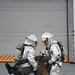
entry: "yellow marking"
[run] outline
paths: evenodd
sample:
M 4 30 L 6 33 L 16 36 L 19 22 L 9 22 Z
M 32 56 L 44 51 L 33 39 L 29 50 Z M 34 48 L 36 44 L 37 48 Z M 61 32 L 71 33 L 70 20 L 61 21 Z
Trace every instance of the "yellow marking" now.
M 14 55 L 0 55 L 0 62 L 15 62 L 14 57 Z

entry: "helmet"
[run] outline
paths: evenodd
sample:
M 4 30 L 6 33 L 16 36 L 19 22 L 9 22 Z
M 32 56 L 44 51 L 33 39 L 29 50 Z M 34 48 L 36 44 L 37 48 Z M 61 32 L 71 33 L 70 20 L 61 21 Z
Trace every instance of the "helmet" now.
M 26 44 L 30 44 L 33 45 L 37 44 L 37 37 L 34 35 L 33 34 L 29 35 L 26 39 L 28 40 L 24 40 L 26 41 L 22 43 Z
M 48 32 L 44 32 L 46 33 L 43 33 L 41 37 L 42 39 L 42 41 L 44 41 L 48 39 L 50 39 L 54 36 L 50 33 Z
M 37 41 L 37 37 L 35 35 L 31 34 L 31 35 L 26 38 L 30 40 L 32 41 L 35 42 Z

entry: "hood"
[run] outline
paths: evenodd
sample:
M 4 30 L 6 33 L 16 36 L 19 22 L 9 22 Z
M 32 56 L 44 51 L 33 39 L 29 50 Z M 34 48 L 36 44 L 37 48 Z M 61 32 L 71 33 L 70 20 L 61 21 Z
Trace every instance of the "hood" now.
M 25 44 L 35 46 L 35 42 L 31 41 L 33 40 L 26 39 L 24 43 Z

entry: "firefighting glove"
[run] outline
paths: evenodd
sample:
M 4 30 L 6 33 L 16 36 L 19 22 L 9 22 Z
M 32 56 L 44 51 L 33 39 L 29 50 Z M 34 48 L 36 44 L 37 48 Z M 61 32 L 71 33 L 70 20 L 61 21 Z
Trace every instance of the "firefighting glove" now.
M 32 70 L 35 71 L 37 70 L 37 67 L 36 67 Z
M 52 64 L 51 60 L 49 60 L 48 63 L 51 64 Z

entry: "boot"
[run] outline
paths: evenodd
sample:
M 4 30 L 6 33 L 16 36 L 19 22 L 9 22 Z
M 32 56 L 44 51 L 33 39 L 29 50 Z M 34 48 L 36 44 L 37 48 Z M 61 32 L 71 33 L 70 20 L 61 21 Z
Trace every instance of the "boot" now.
M 12 73 L 15 75 L 22 75 L 20 71 L 16 71 L 13 69 L 11 69 Z
M 5 66 L 9 74 L 12 74 L 11 69 L 12 67 L 7 63 L 5 63 Z

